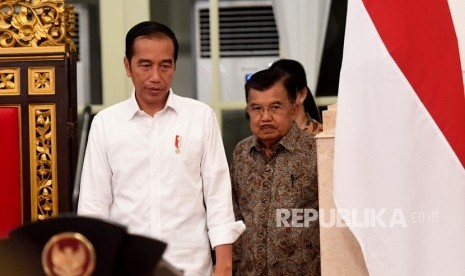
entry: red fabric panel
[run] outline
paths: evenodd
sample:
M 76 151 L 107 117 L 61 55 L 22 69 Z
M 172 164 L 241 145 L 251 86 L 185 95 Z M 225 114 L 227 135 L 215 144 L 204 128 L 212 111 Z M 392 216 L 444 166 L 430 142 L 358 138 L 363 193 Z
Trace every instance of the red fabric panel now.
M 9 231 L 21 225 L 21 216 L 22 212 L 21 205 L 21 168 L 20 157 L 21 153 L 20 148 L 20 134 L 19 107 L 0 106 L 0 169 L 1 173 L 0 184 L 0 239 L 8 236 Z
M 391 0 L 387 1 L 369 0 L 362 0 L 377 30 L 391 55 L 446 138 L 465 168 L 465 100 L 458 44 L 447 0 Z M 420 13 L 417 5 L 421 5 Z

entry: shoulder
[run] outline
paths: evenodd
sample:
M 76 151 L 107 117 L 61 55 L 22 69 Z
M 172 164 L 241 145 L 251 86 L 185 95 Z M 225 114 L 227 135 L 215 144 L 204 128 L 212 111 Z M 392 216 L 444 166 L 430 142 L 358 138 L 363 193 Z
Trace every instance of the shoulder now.
M 296 138 L 295 143 L 295 149 L 298 154 L 305 155 L 312 155 L 316 154 L 316 139 L 314 134 L 309 134 L 308 132 L 301 130 Z
M 98 118 L 102 119 L 107 118 L 113 118 L 117 119 L 121 116 L 125 116 L 129 111 L 127 107 L 128 105 L 128 101 L 126 100 L 121 102 L 120 102 L 113 105 L 105 108 L 98 112 L 97 113 L 94 118 Z
M 181 96 L 174 94 L 172 94 L 174 102 L 175 102 L 177 108 L 179 108 L 181 112 L 196 112 L 213 113 L 213 109 L 210 106 L 203 102 L 190 98 Z
M 112 130 L 110 129 L 120 130 L 123 125 L 123 122 L 127 122 L 131 116 L 130 112 L 128 108 L 128 102 L 127 100 L 115 104 L 99 111 L 95 115 L 92 120 L 91 126 L 95 129 L 101 129 Z
M 244 139 L 237 143 L 234 149 L 232 156 L 232 161 L 230 165 L 232 178 L 233 177 L 237 179 L 237 177 L 247 175 L 246 171 L 250 168 L 252 152 L 252 148 L 255 144 L 255 138 L 253 135 Z
M 255 136 L 252 135 L 246 138 L 245 138 L 236 144 L 233 154 L 234 157 L 238 156 L 243 155 L 249 154 L 252 147 L 255 143 Z
M 307 133 L 311 135 L 315 135 L 321 133 L 323 130 L 323 125 L 317 121 L 313 119 L 312 120 L 305 130 L 306 130 Z

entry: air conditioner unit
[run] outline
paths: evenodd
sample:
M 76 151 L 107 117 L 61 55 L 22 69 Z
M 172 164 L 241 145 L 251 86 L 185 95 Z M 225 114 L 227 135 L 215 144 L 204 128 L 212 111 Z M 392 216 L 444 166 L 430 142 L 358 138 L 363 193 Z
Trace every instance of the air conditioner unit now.
M 220 78 L 221 88 L 221 102 L 245 102 L 244 89 L 246 78 L 257 71 L 267 68 L 279 57 L 279 38 L 272 7 L 271 1 L 250 1 L 219 1 Z M 210 55 L 209 1 L 197 1 L 195 5 L 194 25 L 196 69 L 196 93 L 199 100 L 208 103 L 212 103 L 212 67 Z

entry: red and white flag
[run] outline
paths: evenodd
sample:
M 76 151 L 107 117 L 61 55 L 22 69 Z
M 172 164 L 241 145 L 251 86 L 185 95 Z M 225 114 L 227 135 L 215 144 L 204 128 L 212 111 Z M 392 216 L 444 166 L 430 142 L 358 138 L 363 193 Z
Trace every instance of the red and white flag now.
M 334 196 L 337 207 L 344 213 L 348 224 L 361 246 L 370 275 L 465 275 L 465 96 L 457 40 L 447 0 L 349 0 L 343 56 L 339 88 L 334 164 Z

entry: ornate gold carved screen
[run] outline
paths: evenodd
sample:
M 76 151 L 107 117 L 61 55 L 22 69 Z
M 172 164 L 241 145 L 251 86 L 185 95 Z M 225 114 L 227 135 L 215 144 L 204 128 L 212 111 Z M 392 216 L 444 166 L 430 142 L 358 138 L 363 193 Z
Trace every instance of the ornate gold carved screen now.
M 0 238 L 7 235 L 10 230 L 28 221 L 43 220 L 71 210 L 71 192 L 75 169 L 77 147 L 76 122 L 77 118 L 76 103 L 76 53 L 72 37 L 74 33 L 74 12 L 73 7 L 57 0 L 43 0 L 5 1 L 1 0 L 0 5 L 0 191 Z

